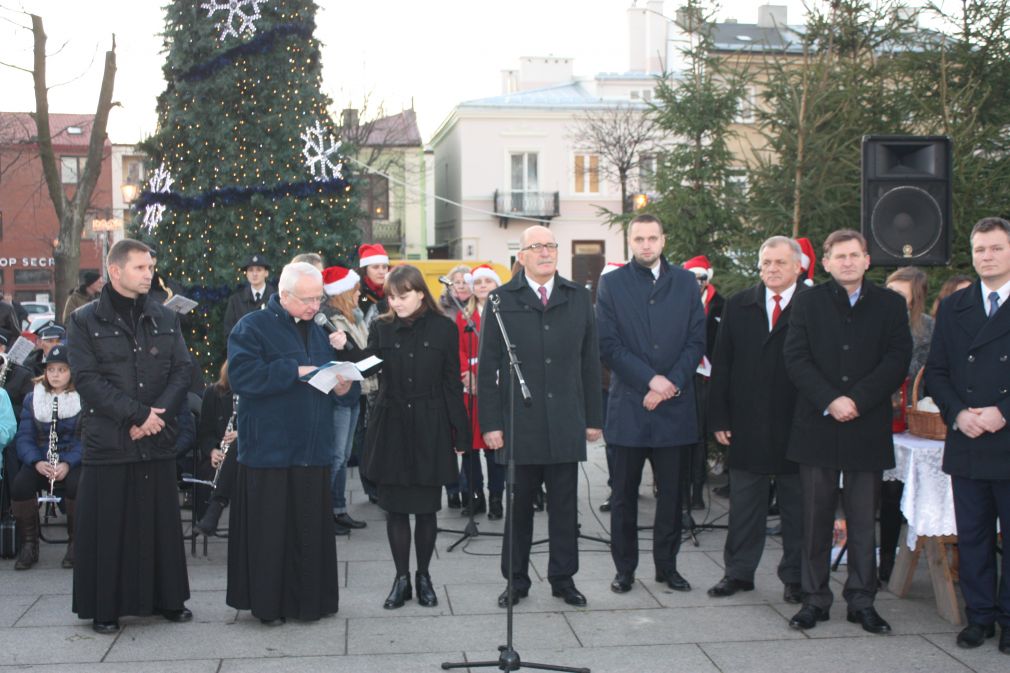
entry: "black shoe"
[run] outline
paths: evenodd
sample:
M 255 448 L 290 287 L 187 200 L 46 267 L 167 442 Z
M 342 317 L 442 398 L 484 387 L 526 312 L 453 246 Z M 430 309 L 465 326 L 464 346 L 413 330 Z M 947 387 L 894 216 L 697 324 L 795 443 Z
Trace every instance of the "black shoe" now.
M 362 529 L 367 527 L 367 523 L 359 520 L 353 519 L 348 513 L 344 512 L 344 513 L 334 515 L 334 521 L 341 526 L 350 529 Z
M 111 635 L 119 632 L 120 628 L 118 620 L 107 621 L 105 622 L 93 620 L 92 627 L 94 632 L 104 635 Z
M 817 622 L 828 621 L 830 616 L 828 611 L 810 604 L 804 604 L 802 608 L 790 619 L 789 626 L 794 629 L 801 630 L 807 630 L 816 627 Z
M 412 588 L 409 574 L 396 577 L 393 586 L 383 605 L 384 609 L 394 609 L 402 607 L 405 601 L 412 599 Z
M 998 648 L 1001 653 L 1010 655 L 1010 626 L 1001 626 L 1001 635 L 998 644 Z
M 730 494 L 730 490 L 729 484 L 713 488 L 712 491 L 714 494 L 722 498 L 728 498 Z
M 635 581 L 633 572 L 624 573 L 618 572 L 615 577 L 610 586 L 611 590 L 615 593 L 627 593 L 632 589 Z
M 970 623 L 958 635 L 956 641 L 959 647 L 968 649 L 981 646 L 987 638 L 991 638 L 995 636 L 995 624 L 990 624 L 986 625 Z M 1002 629 L 1005 634 L 1007 629 Z
M 754 583 L 750 581 L 739 580 L 728 577 L 723 577 L 719 582 L 708 590 L 708 595 L 714 597 L 726 597 L 731 596 L 740 591 L 752 591 L 754 588 Z
M 545 510 L 545 493 L 542 487 L 534 494 L 534 500 L 533 507 L 534 511 L 540 512 Z
M 847 620 L 852 623 L 859 623 L 865 631 L 876 634 L 886 634 L 891 632 L 891 627 L 877 612 L 873 606 L 855 611 L 849 611 L 847 615 Z
M 452 509 L 460 509 L 462 505 L 461 500 L 459 493 L 455 493 L 448 496 L 448 507 Z
M 493 494 L 489 496 L 488 507 L 488 513 L 487 518 L 490 520 L 499 520 L 503 518 L 503 503 L 501 494 Z
M 609 495 L 607 498 L 598 508 L 600 512 L 611 512 L 611 498 Z
M 224 506 L 222 502 L 216 499 L 211 499 L 203 516 L 194 526 L 200 533 L 206 536 L 215 536 L 217 531 L 219 522 Z
M 415 572 L 415 581 L 417 589 L 417 600 L 418 604 L 424 607 L 432 607 L 437 606 L 438 602 L 436 593 L 432 585 L 430 574 L 426 572 Z
M 192 621 L 193 617 L 193 613 L 187 608 L 183 607 L 182 609 L 174 610 L 158 610 L 159 614 L 167 620 L 173 622 L 179 623 Z
M 677 570 L 670 570 L 665 572 L 657 572 L 656 577 L 656 582 L 664 583 L 673 590 L 685 592 L 691 590 L 691 586 L 686 579 L 681 576 Z
M 881 550 L 878 566 L 878 578 L 881 584 L 885 585 L 888 583 L 892 573 L 895 561 L 895 554 L 892 550 L 890 553 Z
M 803 597 L 801 585 L 798 583 L 786 583 L 783 592 L 783 599 L 786 603 L 795 604 L 801 604 Z
M 574 585 L 558 588 L 552 588 L 552 595 L 563 599 L 566 604 L 579 607 L 583 607 L 587 605 L 587 601 L 585 597 Z
M 462 508 L 461 515 L 468 517 L 473 513 L 474 515 L 484 513 L 487 511 L 487 504 L 483 492 L 481 492 L 470 497 L 466 506 Z
M 277 617 L 279 618 L 269 619 L 261 618 L 260 621 L 264 626 L 275 627 L 283 625 L 286 623 L 286 619 L 283 617 Z
M 350 529 L 334 521 L 334 534 L 337 536 L 349 536 Z
M 498 606 L 505 609 L 510 604 L 515 605 L 519 603 L 521 599 L 528 596 L 528 589 L 512 588 L 511 595 L 511 602 L 509 598 L 509 592 L 507 588 L 498 596 Z

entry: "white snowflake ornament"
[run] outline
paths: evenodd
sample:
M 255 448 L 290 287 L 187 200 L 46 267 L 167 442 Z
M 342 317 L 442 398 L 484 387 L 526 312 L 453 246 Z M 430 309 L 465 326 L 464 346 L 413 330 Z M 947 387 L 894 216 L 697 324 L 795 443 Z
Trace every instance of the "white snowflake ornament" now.
M 150 192 L 155 194 L 164 193 L 170 193 L 170 188 L 174 181 L 170 172 L 166 170 L 164 162 L 155 171 L 152 175 L 148 183 Z M 143 225 L 150 233 L 160 222 L 166 209 L 165 205 L 161 203 L 153 203 L 146 206 L 143 221 Z
M 315 181 L 325 181 L 335 178 L 342 178 L 342 164 L 339 160 L 339 151 L 341 143 L 335 140 L 334 136 L 326 132 L 317 119 L 314 126 L 307 127 L 300 137 L 305 143 L 302 150 L 306 167 L 310 169 Z
M 221 32 L 219 37 L 222 41 L 229 36 L 239 38 L 244 33 L 252 36 L 256 30 L 255 21 L 261 18 L 259 5 L 263 4 L 268 0 L 210 0 L 201 4 L 201 8 L 208 10 L 208 19 L 220 11 L 227 12 L 227 16 L 216 25 Z M 237 28 L 235 22 L 236 16 L 239 21 Z

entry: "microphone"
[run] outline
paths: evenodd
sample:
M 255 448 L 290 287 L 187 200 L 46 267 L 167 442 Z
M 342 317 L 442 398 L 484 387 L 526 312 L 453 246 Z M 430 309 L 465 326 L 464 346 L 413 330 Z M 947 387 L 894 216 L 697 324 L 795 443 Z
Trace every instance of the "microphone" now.
M 313 319 L 314 323 L 325 329 L 330 334 L 340 331 L 329 319 L 323 312 L 319 312 L 314 315 Z
M 442 284 L 447 287 L 451 287 L 453 284 L 451 280 L 448 277 L 443 275 L 438 278 L 438 282 Z

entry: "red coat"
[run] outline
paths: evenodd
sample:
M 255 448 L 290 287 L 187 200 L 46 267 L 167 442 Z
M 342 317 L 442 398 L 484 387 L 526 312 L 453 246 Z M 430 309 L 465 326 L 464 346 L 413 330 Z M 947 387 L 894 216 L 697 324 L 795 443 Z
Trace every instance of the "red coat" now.
M 477 331 L 472 334 L 466 332 L 466 320 L 461 312 L 457 312 L 455 320 L 459 334 L 459 358 L 461 370 L 461 376 L 467 372 L 472 373 L 475 381 L 477 377 L 479 336 L 481 325 L 480 311 L 475 311 L 472 320 Z M 472 446 L 473 450 L 487 449 L 479 428 L 477 401 L 477 396 L 464 393 L 464 403 L 470 418 L 472 434 Z

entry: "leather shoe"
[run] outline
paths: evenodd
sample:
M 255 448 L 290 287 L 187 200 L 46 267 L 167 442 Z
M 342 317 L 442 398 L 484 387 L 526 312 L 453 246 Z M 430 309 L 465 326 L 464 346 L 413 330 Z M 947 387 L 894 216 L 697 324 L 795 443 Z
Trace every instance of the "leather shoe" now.
M 358 520 L 352 518 L 347 512 L 334 515 L 334 521 L 339 525 L 349 529 L 362 529 L 368 526 L 366 522 Z
M 788 583 L 784 585 L 783 595 L 783 599 L 786 603 L 797 604 L 801 604 L 803 597 L 801 585 L 798 583 Z
M 92 629 L 97 633 L 105 635 L 111 635 L 119 632 L 120 628 L 118 620 L 114 620 L 105 622 L 93 620 Z
M 687 580 L 680 575 L 678 571 L 674 570 L 664 572 L 657 572 L 656 577 L 656 582 L 664 583 L 673 590 L 686 592 L 691 590 L 691 586 Z
M 574 606 L 583 607 L 587 605 L 587 601 L 584 595 L 573 585 L 557 588 L 552 588 L 552 595 L 563 599 L 566 604 Z
M 998 644 L 998 648 L 1001 653 L 1010 655 L 1010 626 L 1001 626 L 1001 635 Z
M 606 500 L 598 507 L 599 511 L 605 513 L 611 511 L 611 497 L 608 496 Z
M 412 588 L 409 574 L 395 577 L 392 588 L 383 605 L 383 609 L 394 609 L 402 607 L 405 601 L 412 599 Z
M 730 577 L 723 577 L 719 582 L 708 590 L 708 595 L 714 597 L 726 597 L 731 596 L 739 591 L 752 591 L 755 584 L 751 581 L 738 580 Z
M 418 604 L 424 607 L 433 607 L 438 605 L 437 595 L 433 587 L 429 572 L 415 572 L 415 579 L 417 598 Z
M 193 613 L 187 608 L 183 607 L 182 609 L 176 610 L 159 610 L 159 614 L 167 620 L 169 621 L 178 623 L 191 621 L 193 617 Z
M 611 590 L 615 593 L 627 593 L 633 588 L 634 582 L 634 573 L 628 573 L 618 572 L 615 577 L 610 586 Z
M 528 596 L 528 589 L 521 589 L 513 587 L 511 591 L 511 601 L 510 601 L 508 588 L 499 595 L 498 600 L 498 606 L 502 608 L 508 607 L 509 603 L 515 605 L 519 603 L 521 599 Z
M 340 524 L 335 521 L 334 524 L 334 534 L 337 536 L 349 536 L 350 532 L 349 528 Z
M 985 625 L 973 623 L 969 623 L 958 635 L 956 641 L 958 646 L 962 648 L 973 648 L 981 646 L 987 638 L 992 638 L 995 634 L 995 625 L 991 624 Z
M 859 623 L 865 631 L 876 634 L 886 634 L 891 632 L 891 627 L 877 612 L 873 606 L 859 610 L 847 612 L 847 620 L 852 623 Z
M 814 628 L 818 622 L 829 620 L 829 611 L 810 604 L 806 604 L 789 620 L 789 626 L 794 629 L 801 630 L 806 630 Z
M 283 617 L 279 617 L 274 619 L 267 619 L 263 618 L 259 619 L 264 626 L 275 627 L 280 626 L 286 623 L 286 619 Z

